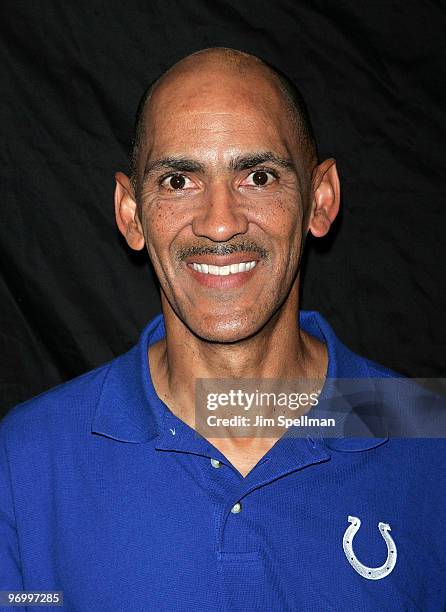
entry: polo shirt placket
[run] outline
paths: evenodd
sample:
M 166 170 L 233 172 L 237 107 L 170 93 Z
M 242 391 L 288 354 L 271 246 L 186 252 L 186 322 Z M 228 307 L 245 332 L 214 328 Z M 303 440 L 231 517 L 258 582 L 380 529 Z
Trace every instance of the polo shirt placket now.
M 278 442 L 261 459 L 246 477 L 242 476 L 219 450 L 209 443 L 195 431 L 169 411 L 160 401 L 157 406 L 163 424 L 155 447 L 157 451 L 180 453 L 183 458 L 189 455 L 189 459 L 202 474 L 204 485 L 208 490 L 210 505 L 202 511 L 212 512 L 214 519 L 214 533 L 208 535 L 215 540 L 215 556 L 214 567 L 209 569 L 218 573 L 219 597 L 224 609 L 237 609 L 241 605 L 240 594 L 247 596 L 247 603 L 260 609 L 275 603 L 268 594 L 269 588 L 265 581 L 265 570 L 258 539 L 256 519 L 259 504 L 262 504 L 262 495 L 252 495 L 265 487 L 274 487 L 274 482 L 294 472 L 330 459 L 330 454 L 322 446 L 308 436 L 304 438 L 287 435 Z M 264 524 L 261 529 L 268 530 L 271 526 Z M 277 504 L 285 503 L 278 497 Z

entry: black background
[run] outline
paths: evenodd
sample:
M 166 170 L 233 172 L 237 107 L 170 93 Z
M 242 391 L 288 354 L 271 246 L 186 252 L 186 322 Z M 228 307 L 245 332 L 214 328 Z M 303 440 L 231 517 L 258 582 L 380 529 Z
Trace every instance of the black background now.
M 158 294 L 146 254 L 130 252 L 115 226 L 113 208 L 114 171 L 127 169 L 136 106 L 147 84 L 182 56 L 201 48 L 220 45 L 242 49 L 267 59 L 293 78 L 304 93 L 314 125 L 321 159 L 333 155 L 337 160 L 342 186 L 342 213 L 328 238 L 310 242 L 306 255 L 302 308 L 320 310 L 349 348 L 405 374 L 420 377 L 445 376 L 445 212 L 444 183 L 445 101 L 443 97 L 446 28 L 445 7 L 436 2 L 284 1 L 113 1 L 2 0 L 1 169 L 0 291 L 1 385 L 0 412 L 44 390 L 103 363 L 131 347 L 145 324 L 160 310 Z

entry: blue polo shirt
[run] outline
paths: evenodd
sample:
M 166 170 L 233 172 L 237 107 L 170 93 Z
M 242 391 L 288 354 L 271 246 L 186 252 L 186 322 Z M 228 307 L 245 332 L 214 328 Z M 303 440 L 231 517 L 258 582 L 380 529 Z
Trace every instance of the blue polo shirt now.
M 142 332 L 138 345 L 109 363 L 14 408 L 0 423 L 0 590 L 63 591 L 64 609 L 75 612 L 202 611 L 440 611 L 446 610 L 446 449 L 444 440 L 356 439 L 349 440 L 283 436 L 244 478 L 218 450 L 177 417 L 158 399 L 149 374 L 147 348 L 166 334 L 162 316 L 155 317 Z M 326 321 L 316 312 L 300 312 L 300 327 L 327 344 L 329 357 L 328 378 L 394 377 L 393 373 L 351 352 L 339 341 Z

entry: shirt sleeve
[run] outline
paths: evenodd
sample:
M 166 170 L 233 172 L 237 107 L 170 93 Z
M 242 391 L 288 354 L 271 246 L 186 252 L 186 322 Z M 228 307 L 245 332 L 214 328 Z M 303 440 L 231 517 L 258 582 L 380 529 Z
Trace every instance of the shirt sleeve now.
M 10 468 L 7 454 L 6 443 L 6 432 L 2 422 L 0 422 L 0 591 L 23 590 L 23 578 L 21 568 L 18 539 L 14 509 Z M 0 605 L 0 611 L 23 610 L 23 607 L 8 607 Z

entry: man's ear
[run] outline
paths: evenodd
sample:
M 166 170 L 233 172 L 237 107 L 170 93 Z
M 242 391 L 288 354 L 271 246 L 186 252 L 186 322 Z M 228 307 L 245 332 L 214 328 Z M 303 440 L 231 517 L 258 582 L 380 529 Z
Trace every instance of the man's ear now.
M 338 213 L 340 205 L 340 183 L 336 166 L 336 162 L 333 158 L 329 158 L 314 168 L 312 176 L 312 188 L 313 198 L 309 224 L 309 229 L 314 237 L 321 237 L 327 234 Z
M 115 215 L 117 226 L 131 248 L 135 250 L 142 250 L 145 244 L 145 241 L 141 223 L 139 217 L 137 205 L 133 187 L 129 178 L 123 172 L 116 172 L 115 177 L 116 183 L 114 199 L 115 207 Z

